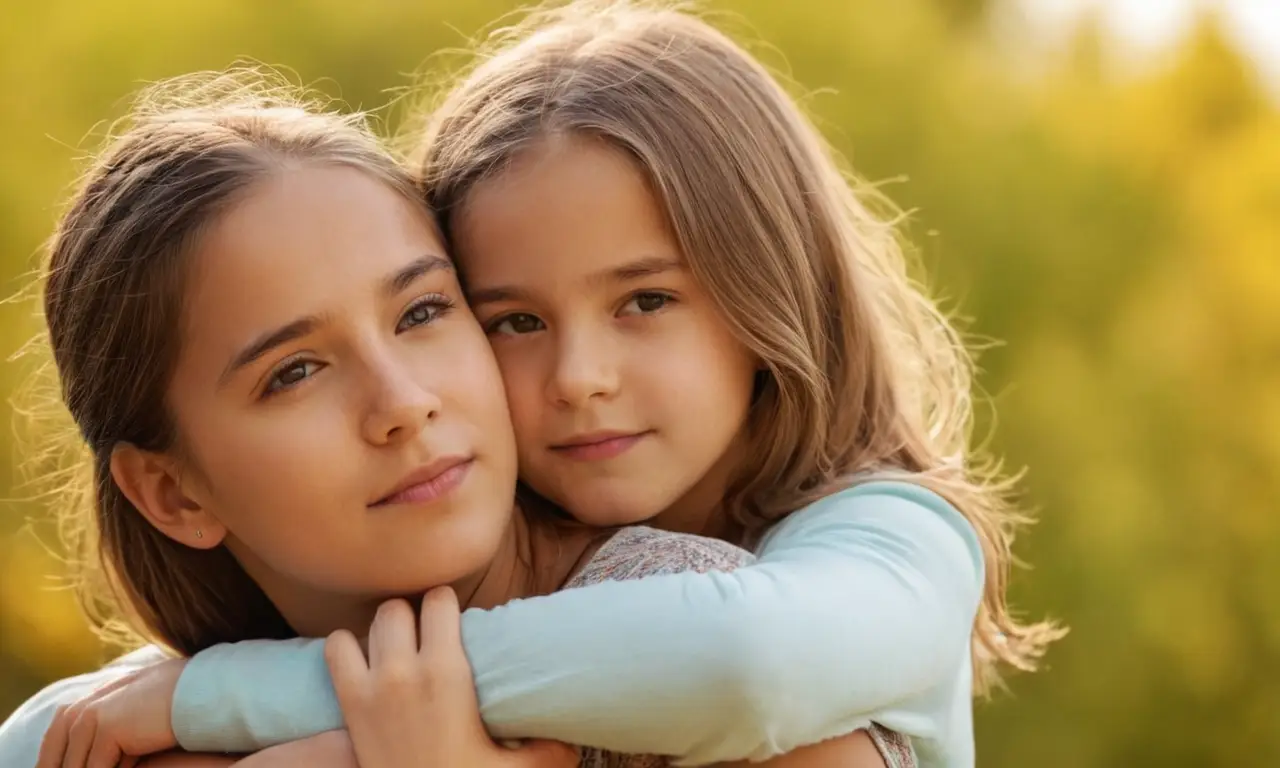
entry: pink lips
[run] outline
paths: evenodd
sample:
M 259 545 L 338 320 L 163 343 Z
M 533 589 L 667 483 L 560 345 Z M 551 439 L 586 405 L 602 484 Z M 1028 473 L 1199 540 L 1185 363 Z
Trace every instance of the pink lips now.
M 391 493 L 375 502 L 372 506 L 384 506 L 396 504 L 422 504 L 436 501 L 444 497 L 462 484 L 474 463 L 474 457 L 450 457 L 435 461 L 423 468 L 412 473 L 402 480 Z
M 600 432 L 583 435 L 571 439 L 564 443 L 552 446 L 553 450 L 571 459 L 582 461 L 600 461 L 610 459 L 623 454 L 652 432 L 649 431 L 634 433 Z

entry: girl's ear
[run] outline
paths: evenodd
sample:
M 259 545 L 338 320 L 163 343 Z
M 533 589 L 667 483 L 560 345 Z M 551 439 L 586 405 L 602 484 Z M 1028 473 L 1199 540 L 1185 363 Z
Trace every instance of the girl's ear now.
M 173 540 L 196 549 L 211 549 L 221 544 L 227 533 L 222 523 L 182 489 L 178 462 L 168 455 L 142 450 L 128 443 L 121 443 L 114 447 L 110 461 L 110 468 L 113 480 L 136 509 L 157 529 Z

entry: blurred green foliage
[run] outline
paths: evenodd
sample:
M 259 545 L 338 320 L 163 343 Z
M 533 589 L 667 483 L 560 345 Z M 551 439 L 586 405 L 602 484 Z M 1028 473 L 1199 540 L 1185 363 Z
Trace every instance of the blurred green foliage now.
M 752 0 L 718 5 L 737 14 L 735 28 L 761 41 L 759 55 L 804 86 L 805 104 L 853 166 L 912 214 L 907 226 L 933 283 L 966 318 L 975 337 L 1002 341 L 982 355 L 982 383 L 1000 419 L 983 418 L 996 450 L 1027 469 L 1024 500 L 1043 520 L 1021 543 L 1020 555 L 1034 567 L 1016 576 L 1015 603 L 1030 617 L 1059 616 L 1074 632 L 1049 654 L 1046 672 L 1013 678 L 1010 691 L 978 706 L 979 759 L 986 766 L 1260 765 L 1280 762 L 1280 377 L 1280 108 L 1209 17 L 1163 62 L 1127 79 L 1109 75 L 1110 42 L 1095 24 L 1084 23 L 1060 51 L 992 34 L 991 3 L 980 0 L 817 0 L 782 4 Z M 248 58 L 285 66 L 357 107 L 377 107 L 436 51 L 465 46 L 470 35 L 514 6 L 506 2 L 232 0 L 79 2 L 50 0 L 8 6 L 0 40 L 5 102 L 0 118 L 0 261 L 6 294 L 27 286 L 66 189 L 101 123 L 119 115 L 140 83 Z M 18 468 L 32 446 L 0 438 L 0 718 L 48 681 L 95 666 L 106 653 L 87 632 L 70 595 L 54 588 L 61 568 L 40 543 L 51 538 Z M 0 349 L 11 354 L 38 331 L 32 302 L 0 305 Z M 29 368 L 0 366 L 0 389 L 14 393 Z

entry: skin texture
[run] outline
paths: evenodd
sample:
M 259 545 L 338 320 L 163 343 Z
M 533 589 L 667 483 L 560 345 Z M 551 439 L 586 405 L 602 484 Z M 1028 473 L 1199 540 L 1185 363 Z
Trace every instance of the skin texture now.
M 169 394 L 184 450 L 157 455 L 123 446 L 113 458 L 113 475 L 143 515 L 172 538 L 197 548 L 226 544 L 301 635 L 331 634 L 328 658 L 351 731 L 283 745 L 243 759 L 245 766 L 297 765 L 400 766 L 430 758 L 432 763 L 521 767 L 573 765 L 571 749 L 538 742 L 513 751 L 492 744 L 479 721 L 470 674 L 458 635 L 458 602 L 453 590 L 438 590 L 422 602 L 421 632 L 409 602 L 383 599 L 449 583 L 473 606 L 501 602 L 521 580 L 514 543 L 524 526 L 511 524 L 516 452 L 498 368 L 429 222 L 409 203 L 353 169 L 301 167 L 264 182 L 209 230 L 194 254 L 182 350 Z M 546 399 L 525 405 L 553 411 L 544 428 L 598 429 L 641 426 L 652 432 L 630 451 L 570 480 L 588 489 L 593 504 L 641 490 L 645 504 L 705 507 L 723 489 L 722 465 L 748 407 L 754 363 L 719 324 L 713 309 L 678 261 L 660 274 L 603 282 L 591 301 L 552 317 L 570 317 L 567 352 L 538 353 L 503 364 L 509 391 L 536 373 Z M 58 718 L 42 753 L 40 768 L 102 765 L 169 745 L 124 743 L 110 735 L 111 713 L 132 710 L 113 689 L 97 701 L 121 698 L 121 706 L 81 706 L 78 716 Z M 660 218 L 635 171 L 612 152 L 574 152 L 584 174 L 605 174 L 598 196 L 637 216 L 631 255 L 661 250 Z M 407 475 L 444 457 L 467 459 L 468 467 L 448 493 L 429 501 L 379 504 Z M 730 395 L 701 403 L 702 420 L 682 421 L 695 413 L 661 390 L 680 385 Z M 151 756 L 143 765 L 176 767 L 230 765 L 231 757 L 172 754 Z M 236 366 L 248 347 L 305 317 L 312 327 Z M 865 735 L 833 741 L 849 765 L 863 765 Z M 658 476 L 678 470 L 683 481 L 646 489 L 631 482 L 634 472 Z M 678 381 L 640 363 L 667 347 Z M 361 633 L 373 622 L 367 660 L 349 629 Z M 608 366 L 592 367 L 587 354 L 609 351 L 618 354 Z M 521 352 L 519 334 L 504 353 L 505 339 L 494 340 L 500 357 Z M 814 765 L 801 749 L 777 765 Z M 576 559 L 587 543 L 576 540 L 563 553 Z M 674 464 L 659 455 L 678 446 L 683 450 Z M 567 465 L 550 461 L 539 469 L 553 475 Z M 583 421 L 603 417 L 634 420 L 628 424 Z M 635 263 L 634 257 L 606 267 L 613 270 Z
M 119 449 L 112 470 L 131 500 L 166 534 L 194 547 L 211 547 L 224 542 L 300 635 L 323 635 L 342 626 L 364 631 L 382 600 L 450 583 L 469 596 L 510 527 L 515 468 L 512 435 L 498 371 L 483 335 L 470 314 L 442 245 L 423 211 L 355 169 L 302 166 L 263 181 L 212 227 L 194 250 L 180 357 L 168 394 L 184 449 L 180 456 Z M 378 504 L 412 474 L 451 459 L 469 461 L 451 492 L 431 501 Z M 296 322 L 311 325 L 237 368 L 233 363 L 257 342 Z
M 167 398 L 178 428 L 180 450 L 159 454 L 120 444 L 112 454 L 112 476 L 141 514 L 166 535 L 193 548 L 226 545 L 300 635 L 323 636 L 343 628 L 366 633 L 381 603 L 396 596 L 416 596 L 435 586 L 450 585 L 471 600 L 506 601 L 512 587 L 534 583 L 516 572 L 518 541 L 528 530 L 513 514 L 516 454 L 500 376 L 485 336 L 469 311 L 435 228 L 421 209 L 371 177 L 351 168 L 291 164 L 259 183 L 209 227 L 191 252 L 180 353 Z M 156 753 L 175 746 L 167 712 L 181 660 L 143 670 L 60 712 L 45 736 L 39 767 L 115 765 L 123 756 Z M 433 497 L 386 498 L 411 479 L 425 480 L 447 466 L 455 469 Z M 472 751 L 495 747 L 487 738 Z
M 749 409 L 758 361 L 733 335 L 716 305 L 690 274 L 661 206 L 638 167 L 624 154 L 597 140 L 555 136 L 527 150 L 509 169 L 477 185 L 455 219 L 456 249 L 474 311 L 488 333 L 501 369 L 516 430 L 522 480 L 582 521 L 596 526 L 638 523 L 663 513 L 660 528 L 715 535 L 707 525 L 726 488 Z M 572 450 L 564 447 L 604 431 L 633 436 L 598 449 Z

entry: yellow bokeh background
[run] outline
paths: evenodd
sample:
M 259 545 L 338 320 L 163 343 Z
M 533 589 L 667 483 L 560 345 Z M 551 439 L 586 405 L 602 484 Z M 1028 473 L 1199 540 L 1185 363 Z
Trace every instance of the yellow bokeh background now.
M 1179 43 L 1141 68 L 1118 69 L 1125 47 L 1088 16 L 1051 47 L 1028 41 L 994 21 L 999 3 L 980 0 L 822 0 L 785 2 L 718 2 L 770 66 L 785 71 L 828 136 L 857 170 L 912 214 L 905 225 L 933 285 L 976 338 L 999 340 L 981 355 L 985 407 L 980 431 L 1011 466 L 1028 468 L 1021 499 L 1042 521 L 1020 541 L 1019 553 L 1031 567 L 1015 574 L 1014 602 L 1026 617 L 1059 617 L 1074 629 L 1048 656 L 1045 672 L 1011 678 L 1009 691 L 977 706 L 980 766 L 1280 765 L 1280 202 L 1280 104 L 1213 15 L 1204 15 Z M 194 70 L 221 68 L 242 57 L 284 66 L 356 107 L 378 108 L 438 51 L 464 47 L 472 34 L 515 6 L 507 2 L 234 0 L 76 2 L 47 0 L 6 6 L 0 41 L 4 107 L 0 114 L 0 276 L 11 301 L 0 306 L 0 352 L 12 355 L 40 330 L 33 302 L 23 297 L 64 196 L 102 124 L 120 115 L 141 83 Z M 0 449 L 0 719 L 50 680 L 92 668 L 109 653 L 88 633 L 72 597 L 57 586 L 64 569 L 47 549 L 54 532 L 20 466 L 42 447 L 41 434 L 4 432 Z M 0 367 L 0 390 L 15 397 L 32 367 L 21 360 Z

